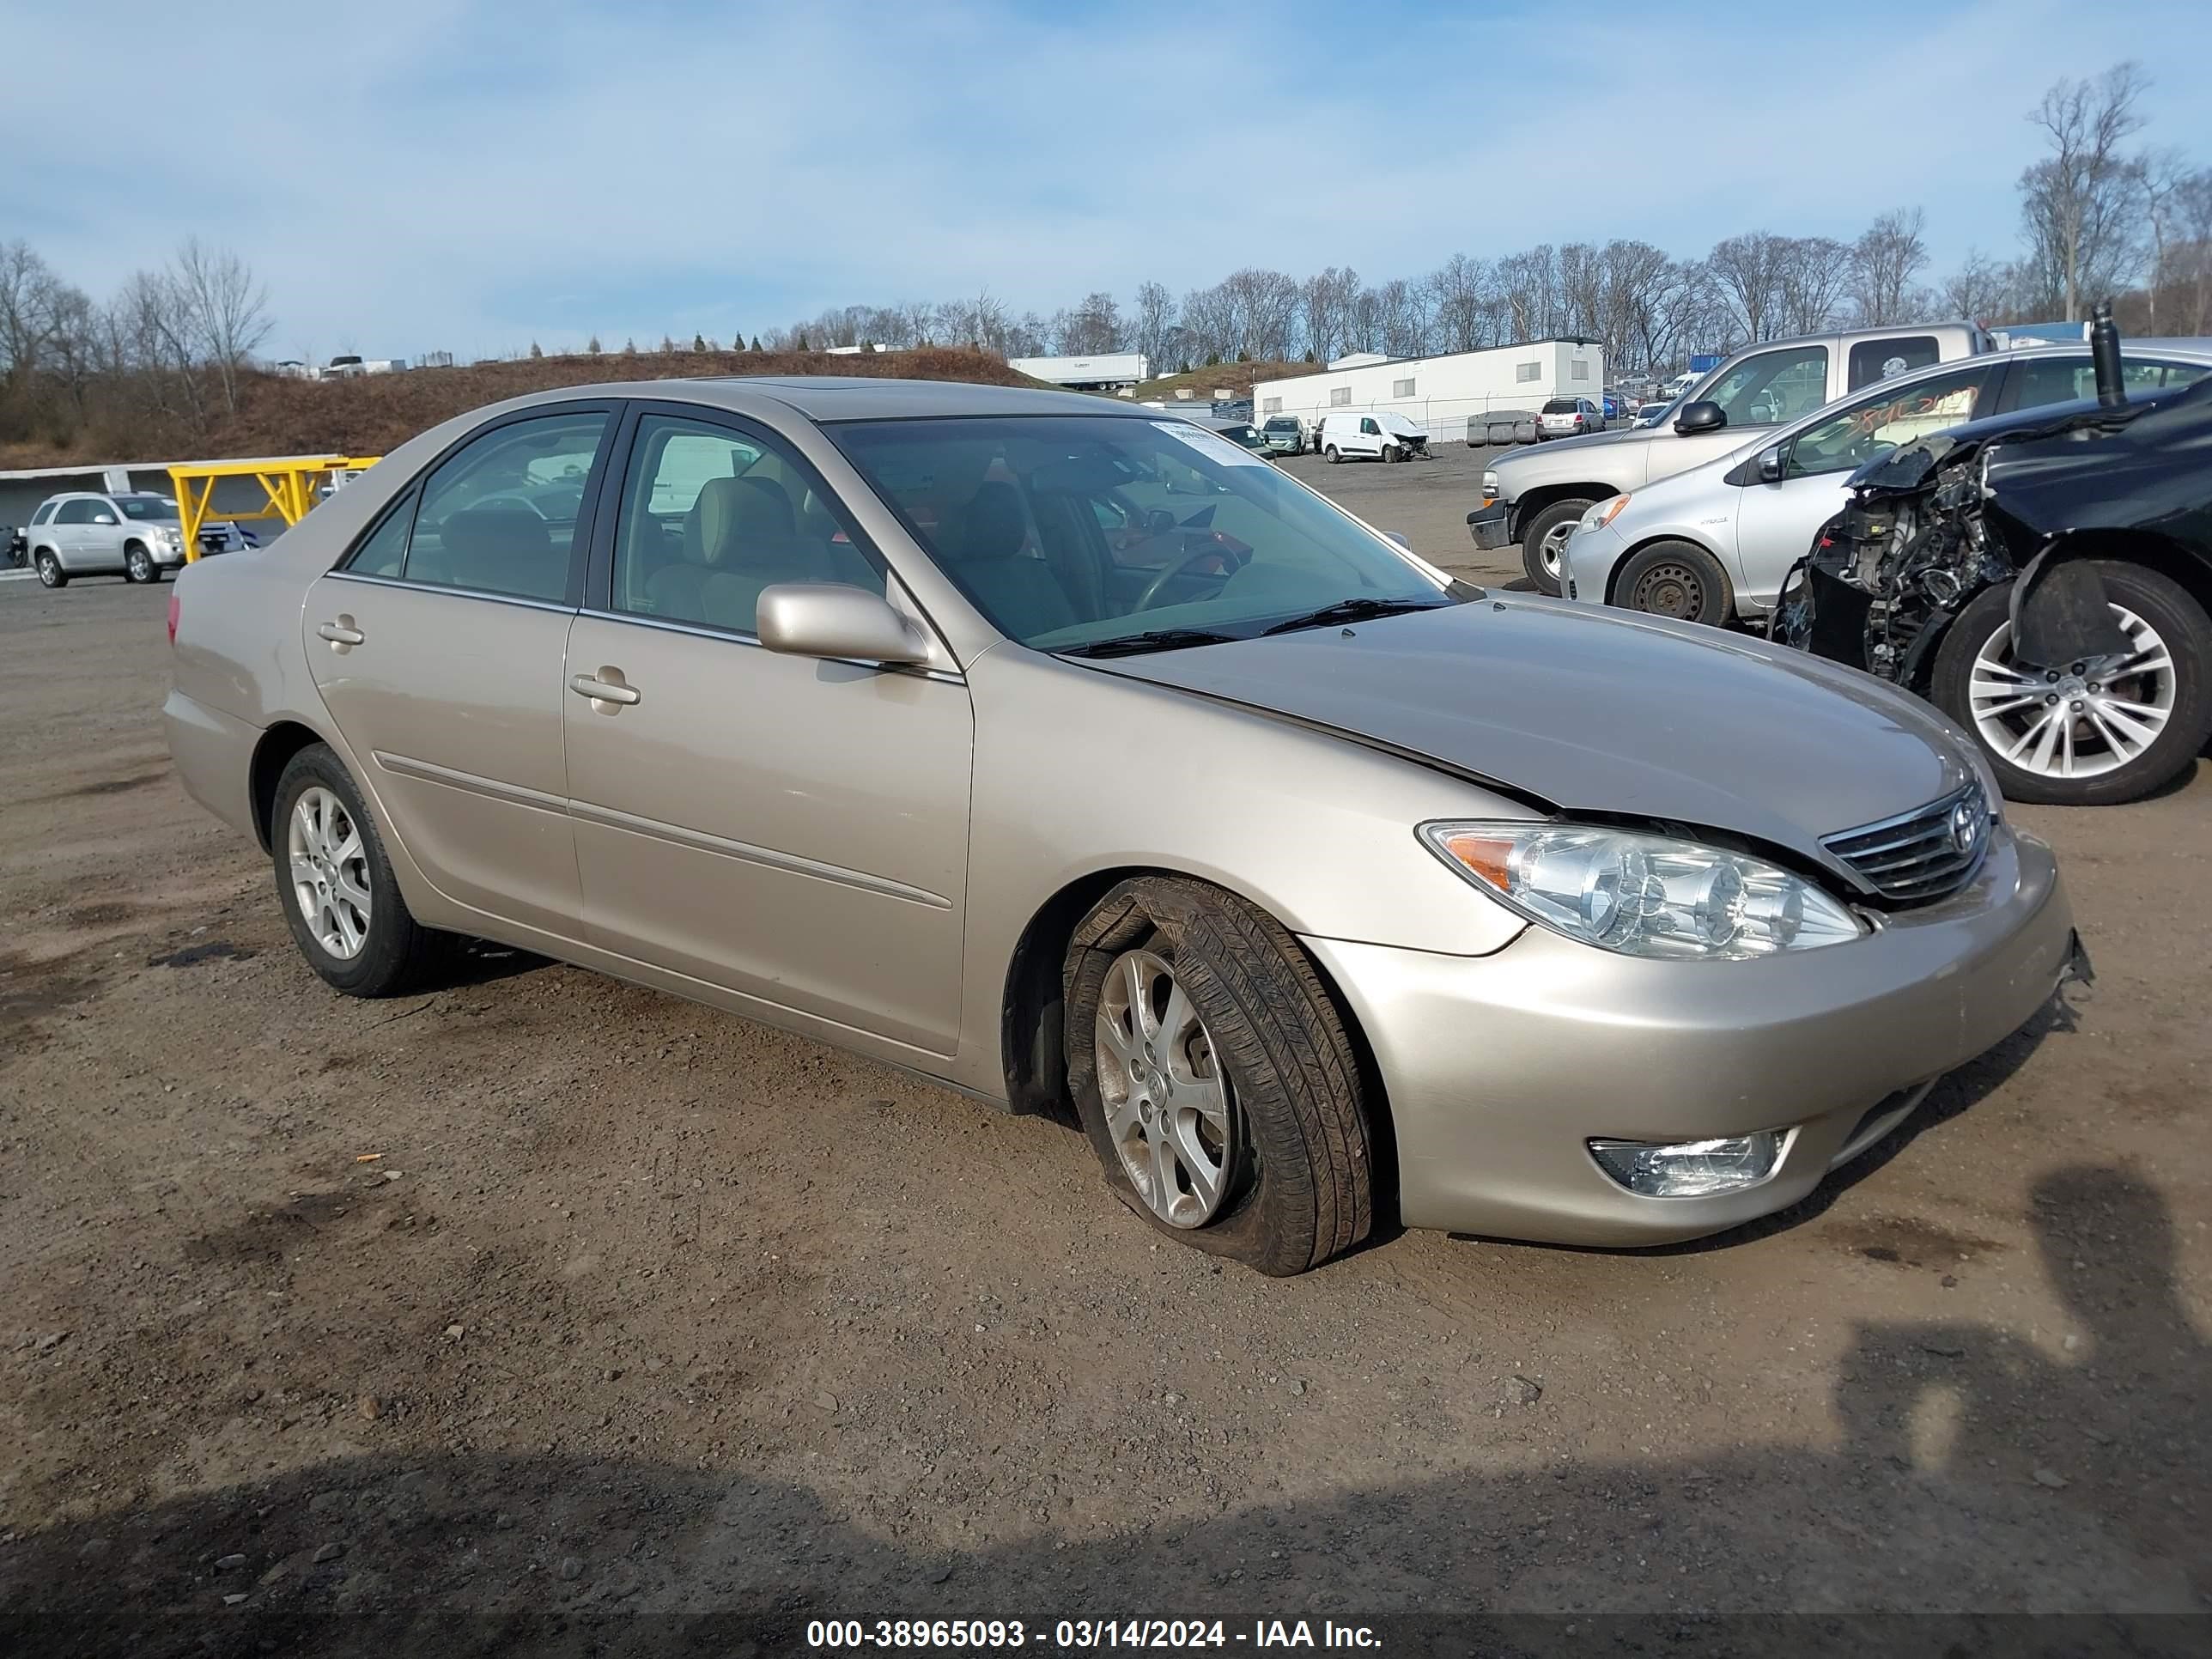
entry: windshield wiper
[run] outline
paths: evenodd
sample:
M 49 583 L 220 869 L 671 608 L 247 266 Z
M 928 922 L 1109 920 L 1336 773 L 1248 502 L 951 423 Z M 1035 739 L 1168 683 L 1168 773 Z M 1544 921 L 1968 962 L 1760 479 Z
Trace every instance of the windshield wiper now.
M 1184 628 L 1173 628 L 1139 633 L 1062 648 L 1055 654 L 1091 658 L 1115 656 L 1231 641 L 1241 636 L 1217 631 Z
M 1451 604 L 1452 600 L 1397 599 L 1361 597 L 1345 599 L 1273 625 L 1262 631 L 1269 635 L 1339 623 L 1347 623 L 1434 608 Z

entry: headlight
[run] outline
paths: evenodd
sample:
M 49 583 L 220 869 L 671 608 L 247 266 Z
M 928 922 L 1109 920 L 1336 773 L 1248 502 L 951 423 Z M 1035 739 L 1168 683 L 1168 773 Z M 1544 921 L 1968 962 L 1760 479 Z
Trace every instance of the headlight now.
M 1744 960 L 1847 941 L 1866 931 L 1852 914 L 1820 888 L 1760 860 L 1688 842 L 1608 828 L 1553 823 L 1465 821 L 1426 823 L 1419 831 L 1425 843 L 1454 870 L 1531 920 L 1577 941 L 1632 956 L 1678 959 Z
M 1631 495 L 1621 494 L 1595 503 L 1587 509 L 1581 522 L 1581 527 L 1592 529 L 1608 526 L 1630 502 Z

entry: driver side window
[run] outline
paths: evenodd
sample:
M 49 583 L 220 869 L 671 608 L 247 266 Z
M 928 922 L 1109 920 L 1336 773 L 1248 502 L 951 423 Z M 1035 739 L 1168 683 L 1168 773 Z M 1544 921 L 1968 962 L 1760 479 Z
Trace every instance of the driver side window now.
M 1902 387 L 1892 387 L 1859 396 L 1841 410 L 1800 434 L 1791 444 L 1786 471 L 1792 477 L 1853 469 L 1875 457 L 1976 417 L 1984 409 L 1990 371 L 1979 364 Z
M 1730 427 L 1778 424 L 1818 407 L 1826 401 L 1829 354 L 1826 345 L 1811 345 L 1764 352 L 1741 363 L 1704 394 L 1704 400 L 1719 404 Z

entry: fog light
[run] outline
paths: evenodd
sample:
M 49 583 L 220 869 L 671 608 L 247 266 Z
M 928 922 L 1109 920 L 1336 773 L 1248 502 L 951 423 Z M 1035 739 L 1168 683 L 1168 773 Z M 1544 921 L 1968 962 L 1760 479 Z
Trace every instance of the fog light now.
M 1765 1131 L 1747 1135 L 1668 1145 L 1594 1139 L 1588 1143 L 1593 1157 L 1607 1174 L 1629 1190 L 1644 1196 L 1669 1198 L 1707 1196 L 1757 1184 L 1771 1175 L 1782 1146 L 1782 1133 Z

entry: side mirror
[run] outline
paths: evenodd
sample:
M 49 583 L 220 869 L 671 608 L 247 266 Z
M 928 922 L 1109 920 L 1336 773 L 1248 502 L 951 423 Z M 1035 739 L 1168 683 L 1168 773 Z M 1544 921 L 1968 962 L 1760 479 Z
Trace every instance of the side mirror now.
M 783 583 L 764 587 L 757 604 L 757 632 L 763 647 L 781 653 L 820 659 L 841 659 L 904 665 L 924 665 L 931 659 L 928 646 L 920 629 L 902 615 L 880 594 L 849 585 Z
M 1686 404 L 1674 422 L 1674 429 L 1679 434 L 1688 435 L 1700 432 L 1720 429 L 1727 425 L 1727 416 L 1718 404 L 1708 400 L 1699 400 Z
M 92 522 L 97 526 L 113 526 L 118 521 L 112 514 L 101 513 L 94 514 Z
M 1413 552 L 1413 546 L 1410 540 L 1405 534 L 1394 531 L 1387 531 L 1382 532 L 1387 538 L 1409 552 Z
M 1756 477 L 1761 483 L 1778 483 L 1784 477 L 1786 458 L 1783 446 L 1776 446 L 1760 453 L 1756 460 Z

